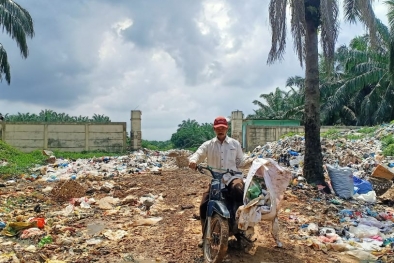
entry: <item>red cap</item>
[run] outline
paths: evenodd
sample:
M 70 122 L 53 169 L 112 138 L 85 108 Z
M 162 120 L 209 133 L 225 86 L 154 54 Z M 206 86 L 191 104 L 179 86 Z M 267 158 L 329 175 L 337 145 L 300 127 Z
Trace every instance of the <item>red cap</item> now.
M 223 127 L 228 128 L 228 123 L 226 119 L 227 118 L 225 118 L 221 116 L 217 117 L 214 121 L 214 128 Z

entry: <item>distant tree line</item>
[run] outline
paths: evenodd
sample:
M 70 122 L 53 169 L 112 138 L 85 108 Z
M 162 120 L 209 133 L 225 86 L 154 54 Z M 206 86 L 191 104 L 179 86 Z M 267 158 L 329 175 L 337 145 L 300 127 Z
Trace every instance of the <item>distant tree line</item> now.
M 83 122 L 81 123 L 94 122 L 106 123 L 111 122 L 109 117 L 104 115 L 94 114 L 92 118 L 85 116 L 71 116 L 65 113 L 58 113 L 52 110 L 46 109 L 40 112 L 39 114 L 23 113 L 18 112 L 17 114 L 7 114 L 3 115 L 3 121 L 10 122 Z

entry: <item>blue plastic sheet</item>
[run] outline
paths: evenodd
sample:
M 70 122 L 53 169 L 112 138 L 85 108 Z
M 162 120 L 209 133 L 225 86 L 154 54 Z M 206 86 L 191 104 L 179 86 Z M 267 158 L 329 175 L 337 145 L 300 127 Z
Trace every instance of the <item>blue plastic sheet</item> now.
M 295 151 L 289 150 L 288 153 L 292 156 L 298 156 L 299 154 L 299 153 Z
M 355 176 L 353 176 L 353 179 L 355 191 L 354 193 L 361 194 L 365 194 L 373 190 L 372 184 L 369 181 L 361 179 Z

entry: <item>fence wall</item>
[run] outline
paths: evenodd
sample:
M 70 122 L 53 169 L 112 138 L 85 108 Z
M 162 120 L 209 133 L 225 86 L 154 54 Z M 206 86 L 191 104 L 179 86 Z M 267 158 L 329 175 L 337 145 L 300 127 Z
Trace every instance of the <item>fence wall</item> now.
M 13 123 L 1 122 L 0 129 L 0 138 L 5 142 L 24 152 L 28 152 L 39 149 L 55 150 L 75 152 L 101 150 L 111 152 L 121 152 L 126 150 L 126 122 L 98 123 Z

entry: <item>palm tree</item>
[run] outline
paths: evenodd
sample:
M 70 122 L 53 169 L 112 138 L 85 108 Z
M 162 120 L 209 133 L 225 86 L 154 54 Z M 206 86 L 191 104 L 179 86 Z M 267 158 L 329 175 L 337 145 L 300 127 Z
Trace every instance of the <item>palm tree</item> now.
M 41 111 L 38 116 L 38 121 L 47 122 L 56 122 L 58 114 L 54 111 L 53 110 L 45 109 L 46 110 L 41 110 Z
M 283 117 L 285 118 L 283 119 L 292 119 L 303 120 L 304 116 L 304 107 L 305 83 L 305 79 L 299 76 L 295 76 L 293 77 L 289 77 L 286 82 L 286 86 L 290 88 L 290 90 L 287 94 L 287 101 L 288 109 L 285 113 Z
M 111 122 L 109 117 L 104 115 L 94 114 L 91 120 L 91 122 Z
M 392 34 L 384 24 L 377 20 L 378 30 L 378 48 L 373 48 L 369 43 L 369 35 L 354 38 L 350 43 L 349 47 L 343 46 L 338 49 L 339 61 L 343 70 L 342 79 L 335 84 L 336 88 L 323 107 L 323 112 L 333 112 L 347 113 L 341 121 L 346 124 L 353 119 L 353 124 L 360 125 L 375 125 L 392 120 L 394 116 L 394 110 L 392 105 L 394 90 L 394 86 L 391 80 L 389 67 L 390 63 L 389 59 L 390 55 L 390 35 Z
M 305 60 L 305 109 L 304 116 L 305 138 L 305 151 L 304 174 L 309 183 L 324 183 L 323 166 L 320 139 L 320 103 L 318 49 L 318 33 L 320 30 L 320 37 L 324 56 L 329 68 L 332 68 L 336 42 L 338 34 L 338 0 L 271 0 L 269 8 L 270 25 L 272 29 L 272 43 L 267 62 L 269 64 L 282 59 L 285 50 L 286 42 L 286 15 L 287 5 L 290 4 L 291 16 L 291 31 L 293 36 L 295 49 L 302 67 Z M 369 29 L 371 38 L 374 44 L 376 30 L 375 17 L 370 0 L 344 0 L 345 21 L 356 22 L 356 19 L 360 20 Z
M 255 113 L 255 118 L 274 119 L 282 119 L 285 112 L 286 112 L 287 108 L 286 100 L 287 94 L 286 92 L 277 87 L 274 92 L 271 92 L 267 94 L 261 94 L 260 97 L 264 99 L 266 103 L 256 100 L 252 103 L 260 107 Z
M 28 11 L 23 8 L 18 4 L 12 0 L 0 0 L 0 25 L 2 25 L 2 29 L 8 34 L 15 40 L 23 58 L 27 58 L 28 54 L 28 48 L 26 40 L 26 37 L 33 37 L 34 35 L 33 21 Z M 0 79 L 2 82 L 3 76 L 9 85 L 11 80 L 10 68 L 7 53 L 2 44 L 0 42 Z

